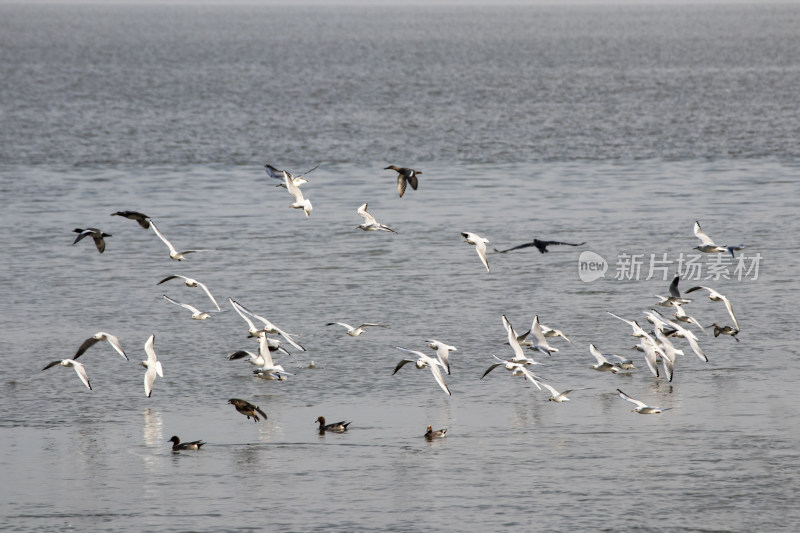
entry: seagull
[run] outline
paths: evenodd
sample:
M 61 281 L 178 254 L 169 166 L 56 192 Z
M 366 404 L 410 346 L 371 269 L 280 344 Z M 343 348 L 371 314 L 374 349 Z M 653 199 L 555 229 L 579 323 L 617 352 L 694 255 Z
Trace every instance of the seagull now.
M 617 389 L 619 396 L 623 399 L 636 405 L 636 407 L 632 410 L 640 414 L 658 414 L 672 408 L 667 408 L 651 407 L 640 401 L 634 399 L 619 389 Z
M 674 318 L 679 321 L 684 323 L 693 324 L 700 328 L 706 334 L 704 327 L 694 318 L 686 314 L 685 310 L 684 310 L 680 304 L 677 305 L 673 306 L 676 311 L 673 315 Z
M 486 257 L 486 244 L 490 242 L 489 240 L 482 237 L 476 234 L 468 232 L 462 232 L 461 234 L 465 239 L 467 243 L 475 246 L 476 251 L 487 270 L 490 271 L 488 263 Z
M 316 421 L 319 425 L 319 432 L 324 433 L 327 431 L 342 433 L 347 431 L 347 427 L 353 422 L 347 422 L 343 421 L 327 424 L 323 416 L 319 416 Z
M 519 337 L 511 324 L 505 315 L 502 315 L 502 321 L 507 333 L 508 343 L 512 348 L 514 352 L 514 356 L 510 361 L 514 363 L 526 365 L 536 364 L 540 364 L 533 359 L 524 355 L 522 348 L 518 340 Z
M 711 238 L 704 232 L 700 226 L 698 221 L 695 221 L 693 230 L 696 237 L 701 241 L 702 244 L 693 248 L 705 253 L 714 253 L 729 252 L 735 258 L 734 251 L 742 250 L 745 247 L 744 244 L 725 246 L 716 245 Z
M 728 298 L 711 288 L 703 286 L 696 286 L 687 290 L 686 293 L 690 293 L 697 290 L 703 289 L 709 292 L 709 299 L 713 301 L 723 301 L 734 323 L 737 332 L 740 328 L 737 320 L 732 309 L 732 306 Z
M 622 356 L 615 354 L 610 353 L 606 354 L 602 354 L 606 357 L 613 357 L 619 361 L 612 363 L 617 367 L 623 370 L 632 370 L 636 369 L 632 360 Z
M 551 346 L 547 343 L 546 337 L 539 323 L 538 315 L 536 314 L 531 328 L 528 333 L 533 336 L 533 341 L 529 341 L 531 349 L 537 350 L 550 356 L 552 352 L 556 352 L 559 350 Z
M 514 362 L 511 360 L 504 360 L 493 354 L 493 356 L 498 362 L 491 365 L 482 375 L 480 379 L 482 379 L 489 373 L 496 368 L 501 366 L 510 371 L 512 376 L 522 376 L 529 380 L 541 391 L 541 387 L 538 381 L 540 378 L 528 370 L 523 364 Z
M 61 360 L 57 360 L 50 363 L 41 370 L 43 371 L 57 365 L 74 368 L 78 376 L 86 387 L 90 390 L 92 390 L 87 374 L 85 370 L 84 365 L 78 362 L 73 359 L 65 359 Z
M 364 222 L 356 227 L 357 229 L 361 229 L 365 231 L 374 231 L 381 230 L 396 233 L 396 231 L 383 224 L 377 222 L 373 215 L 367 212 L 368 203 L 365 203 L 358 208 L 357 213 L 364 218 Z
M 265 168 L 266 173 L 272 178 L 284 181 L 286 175 L 291 178 L 294 184 L 298 187 L 307 182 L 308 180 L 302 177 L 318 168 L 319 164 L 304 173 L 296 175 L 291 174 L 289 171 L 284 170 L 280 170 L 266 163 Z M 286 187 L 285 182 L 275 186 L 279 187 Z
M 560 337 L 564 338 L 567 342 L 571 343 L 571 340 L 560 330 L 551 328 L 540 323 L 541 330 L 545 338 Z M 552 351 L 557 351 L 556 349 Z
M 590 343 L 589 348 L 590 353 L 595 357 L 597 363 L 591 367 L 595 370 L 602 372 L 607 372 L 618 373 L 620 369 L 616 365 L 608 361 L 605 355 L 598 350 L 595 345 Z
M 80 356 L 89 348 L 99 341 L 107 341 L 121 356 L 127 360 L 129 360 L 127 356 L 120 345 L 119 338 L 103 331 L 96 333 L 91 337 L 85 340 L 78 349 L 72 359 L 76 359 Z
M 410 168 L 399 168 L 394 165 L 390 165 L 383 170 L 395 170 L 398 174 L 397 181 L 399 197 L 403 198 L 407 185 L 407 183 L 411 185 L 412 189 L 417 190 L 418 186 L 418 180 L 417 176 L 422 174 L 422 171 L 417 171 Z
M 674 367 L 676 351 L 673 345 L 660 328 L 656 328 L 655 333 L 656 337 L 659 341 L 662 349 L 662 363 L 667 381 L 672 382 L 674 374 Z
M 184 284 L 188 287 L 201 287 L 216 306 L 217 311 L 221 311 L 221 309 L 217 302 L 210 292 L 206 285 L 194 279 L 185 276 L 179 275 L 171 275 L 166 277 L 157 283 L 158 286 L 163 283 L 172 279 L 179 278 L 184 279 Z
M 248 351 L 238 351 L 226 357 L 229 360 L 244 359 L 253 365 L 259 367 L 258 373 L 268 373 L 278 374 L 282 373 L 287 374 L 281 365 L 276 365 L 272 357 L 266 332 L 261 331 L 258 333 L 259 347 L 259 352 L 257 356 Z
M 145 343 L 144 348 L 147 355 L 147 360 L 139 363 L 147 369 L 144 378 L 144 387 L 146 395 L 149 399 L 151 395 L 154 382 L 157 375 L 163 378 L 163 372 L 161 362 L 157 360 L 156 354 L 154 350 L 154 335 L 151 335 Z
M 289 343 L 296 348 L 302 351 L 307 351 L 302 346 L 292 339 L 292 336 L 277 327 L 264 317 L 254 314 L 237 302 L 229 298 L 229 300 L 239 315 L 248 323 L 250 335 L 257 337 L 259 331 L 263 331 L 267 333 L 278 334 L 282 336 Z M 246 314 L 260 321 L 264 324 L 264 327 L 260 329 L 256 329 L 254 323 L 244 315 Z
M 427 340 L 429 348 L 437 350 L 437 357 L 442 366 L 446 371 L 449 376 L 450 373 L 449 352 L 458 350 L 455 346 L 449 345 L 434 339 Z
M 252 417 L 255 423 L 259 422 L 259 414 L 263 417 L 264 421 L 268 419 L 267 415 L 257 406 L 245 400 L 233 398 L 234 399 L 229 399 L 228 403 L 232 404 L 239 413 L 246 416 L 248 420 Z
M 111 216 L 121 216 L 129 219 L 134 220 L 144 229 L 149 229 L 150 225 L 149 218 L 148 216 L 140 212 L 134 211 L 117 211 L 119 212 L 112 213 Z
M 642 338 L 639 344 L 633 348 L 640 349 L 645 353 L 645 361 L 649 370 L 650 370 L 654 377 L 659 377 L 660 375 L 657 364 L 657 358 L 660 353 L 660 350 L 656 344 L 649 338 Z
M 212 250 L 187 250 L 179 252 L 175 249 L 173 245 L 169 242 L 159 230 L 154 222 L 155 221 L 150 220 L 150 225 L 153 230 L 158 237 L 166 244 L 170 251 L 169 256 L 172 260 L 182 261 L 186 254 L 208 251 Z
M 692 349 L 704 362 L 708 362 L 708 358 L 703 352 L 698 343 L 698 339 L 693 332 L 674 322 L 668 319 L 654 309 L 650 311 L 643 311 L 650 321 L 654 323 L 657 329 L 660 329 L 666 333 L 667 329 L 671 330 L 669 335 L 685 338 L 689 343 Z M 650 341 L 656 344 L 651 337 Z
M 104 237 L 108 237 L 113 236 L 95 228 L 87 228 L 83 229 L 79 228 L 75 228 L 72 232 L 80 233 L 73 242 L 74 245 L 85 237 L 90 236 L 92 237 L 99 253 L 103 253 L 105 249 L 105 244 Z
M 449 395 L 451 395 L 451 393 L 445 382 L 441 370 L 442 364 L 437 360 L 421 352 L 404 348 L 398 346 L 396 348 L 415 355 L 419 359 L 403 359 L 397 364 L 392 374 L 393 375 L 407 363 L 415 363 L 415 366 L 419 369 L 429 367 L 436 381 L 443 390 Z
M 304 211 L 306 218 L 308 218 L 313 208 L 311 202 L 304 197 L 298 185 L 296 185 L 288 173 L 284 172 L 284 179 L 285 185 L 290 195 L 296 200 L 290 206 L 291 208 L 300 209 Z
M 428 425 L 427 430 L 424 436 L 427 440 L 432 440 L 436 438 L 444 438 L 446 434 L 447 430 L 446 428 L 435 430 L 432 429 L 432 426 Z
M 581 389 L 570 389 L 560 392 L 556 389 L 550 385 L 546 383 L 541 383 L 549 392 L 550 390 L 551 395 L 547 400 L 560 403 L 570 400 L 567 398 L 567 394 L 576 390 L 583 390 Z
M 171 298 L 166 295 L 162 295 L 166 300 L 174 304 L 182 307 L 192 312 L 191 319 L 196 320 L 205 320 L 211 316 L 210 312 L 201 311 L 189 304 L 177 302 L 177 301 Z
M 738 343 L 739 341 L 738 336 L 739 330 L 727 325 L 723 326 L 718 325 L 717 323 L 713 323 L 710 327 L 714 327 L 714 336 L 717 337 L 721 334 L 725 335 L 729 335 L 733 337 Z
M 534 246 L 543 254 L 549 252 L 546 247 L 553 245 L 558 245 L 581 246 L 586 244 L 586 242 L 578 243 L 571 243 L 556 241 L 546 241 L 535 239 L 532 242 L 516 246 L 502 251 L 494 248 L 495 253 L 504 253 L 523 248 Z
M 327 326 L 336 325 L 344 326 L 347 330 L 346 334 L 352 337 L 357 337 L 363 333 L 363 328 L 372 326 L 379 327 L 388 327 L 380 324 L 372 323 L 366 323 L 362 324 L 357 327 L 350 326 L 349 324 L 338 322 L 330 322 L 325 325 Z
M 201 440 L 183 443 L 181 443 L 179 437 L 174 436 L 167 442 L 173 442 L 172 451 L 176 452 L 184 450 L 199 450 L 201 446 L 206 443 Z
M 654 295 L 660 300 L 657 305 L 665 307 L 676 307 L 690 302 L 692 301 L 681 297 L 681 294 L 678 285 L 680 280 L 680 276 L 676 274 L 669 287 L 670 296 L 666 297 L 659 295 Z
M 632 328 L 632 332 L 631 336 L 647 339 L 655 345 L 655 342 L 651 335 L 644 331 L 641 327 L 635 320 L 631 321 L 624 319 L 613 313 L 607 311 L 607 313 L 630 325 Z

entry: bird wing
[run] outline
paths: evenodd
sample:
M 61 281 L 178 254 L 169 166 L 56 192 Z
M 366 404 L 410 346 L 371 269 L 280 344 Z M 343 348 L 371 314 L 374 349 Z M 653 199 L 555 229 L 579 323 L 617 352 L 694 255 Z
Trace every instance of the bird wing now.
M 498 362 L 500 363 L 495 363 L 490 366 L 482 375 L 480 379 L 484 379 L 482 378 L 489 373 L 496 368 L 496 367 L 505 365 L 505 362 Z
M 266 333 L 264 333 L 259 335 L 259 355 L 263 358 L 264 362 L 264 368 L 271 368 L 275 366 L 269 349 L 269 345 Z
M 83 364 L 75 361 L 71 360 L 72 365 L 76 372 L 78 376 L 86 387 L 90 390 L 92 390 L 88 377 Z
M 522 372 L 526 379 L 530 380 L 539 390 L 541 390 L 541 386 L 537 380 L 535 375 L 523 366 L 518 366 L 518 370 Z
M 404 175 L 403 174 L 399 174 L 397 178 L 397 184 L 399 197 L 403 198 L 402 197 L 404 194 L 406 189 L 407 181 Z
M 357 213 L 364 218 L 365 224 L 370 225 L 378 224 L 376 220 L 371 214 L 367 212 L 367 208 L 368 204 L 364 203 L 363 205 L 358 208 Z
M 408 181 L 412 188 L 412 189 L 417 190 L 418 186 L 418 179 L 415 172 L 412 171 L 408 177 L 407 178 Z
M 95 337 L 90 337 L 83 342 L 73 357 L 73 359 L 77 359 L 80 356 L 89 348 L 95 344 L 99 339 L 93 338 Z
M 726 307 L 728 312 L 732 319 L 737 330 L 739 330 L 739 327 L 738 322 L 734 314 L 731 303 L 730 302 L 727 297 L 720 295 Z
M 608 362 L 607 358 L 592 344 L 590 344 L 589 347 L 590 353 L 594 356 L 597 361 L 598 365 L 599 364 L 609 363 Z
M 290 176 L 285 171 L 284 176 L 284 181 L 287 189 L 289 193 L 295 200 L 298 204 L 303 204 L 305 200 L 303 194 L 298 186 L 294 182 L 291 176 Z
M 442 374 L 440 366 L 437 364 L 430 364 L 428 365 L 432 372 L 436 381 L 443 390 L 449 395 L 452 395 L 444 380 L 443 374 Z
M 476 250 L 484 266 L 486 267 L 487 271 L 491 271 L 490 270 L 486 257 L 486 240 L 482 239 L 475 242 L 475 246 Z
M 79 233 L 79 234 L 73 242 L 73 245 L 92 233 L 93 232 L 89 229 L 83 229 L 77 228 L 72 231 Z
M 700 240 L 703 245 L 713 245 L 715 244 L 711 238 L 704 232 L 700 226 L 698 221 L 696 221 L 693 228 L 694 234 Z
M 105 242 L 101 233 L 98 234 L 93 234 L 92 236 L 95 244 L 99 252 L 99 253 L 103 253 L 105 249 Z
M 182 307 L 186 309 L 191 311 L 194 314 L 199 314 L 200 312 L 198 309 L 188 304 L 178 302 L 171 298 L 166 295 L 162 296 L 168 301 L 174 304 Z
M 156 375 L 156 370 L 155 365 L 148 365 L 146 372 L 144 376 L 144 387 L 147 398 L 151 396 L 152 390 Z
M 415 362 L 415 360 L 408 359 L 404 359 L 399 362 L 396 366 L 392 374 L 393 375 L 399 371 L 405 364 Z
M 249 327 L 249 330 L 255 330 L 257 329 L 252 321 L 246 316 L 245 316 L 244 312 L 250 313 L 242 306 L 237 302 L 229 298 L 229 300 L 236 311 L 247 323 Z
M 555 389 L 555 388 L 548 384 L 544 383 L 540 384 L 543 386 L 555 397 L 559 396 L 561 393 Z
M 103 333 L 106 339 L 111 345 L 121 356 L 127 360 L 129 360 L 128 356 L 124 352 L 119 341 L 119 338 L 113 335 L 107 333 Z
M 56 360 L 47 364 L 42 370 L 43 371 L 52 367 L 60 364 L 61 362 L 61 360 Z
M 534 337 L 536 341 L 536 346 L 539 350 L 549 354 L 552 349 L 548 344 L 540 326 L 538 315 L 536 315 L 532 324 L 531 332 Z
M 151 219 L 150 224 L 155 234 L 163 241 L 165 245 L 167 245 L 169 249 L 171 254 L 176 254 L 177 252 L 173 245 L 169 242 L 159 230 L 153 221 Z
M 515 358 L 520 359 L 524 359 L 525 357 L 521 346 L 518 340 L 518 337 L 513 327 L 505 315 L 502 315 L 502 321 L 505 328 L 507 332 L 508 341 L 514 352 Z
M 157 361 L 156 354 L 154 350 L 154 335 L 151 335 L 145 343 L 144 347 L 147 357 L 147 362 L 148 368 L 155 365 Z
M 671 283 L 669 287 L 669 292 L 672 298 L 680 298 L 681 294 L 678 285 L 680 280 L 680 276 L 676 275 Z
M 646 404 L 638 400 L 634 399 L 619 389 L 617 389 L 617 391 L 620 397 L 625 400 L 634 404 L 638 407 L 647 407 Z
M 530 247 L 536 245 L 532 242 L 520 245 L 504 250 L 498 250 L 497 248 L 493 248 L 496 253 L 504 253 L 515 250 Z
M 216 300 L 210 292 L 208 288 L 205 284 L 195 280 L 196 282 L 204 291 L 214 304 L 216 307 L 219 312 L 221 309 L 219 305 Z
M 278 170 L 278 169 L 266 163 L 265 168 L 266 173 L 272 178 L 276 179 L 283 180 L 286 174 L 286 172 L 282 170 Z
M 183 276 L 179 275 L 169 275 L 157 283 L 157 285 L 159 285 L 163 283 L 172 279 L 179 278 L 186 280 L 187 278 Z

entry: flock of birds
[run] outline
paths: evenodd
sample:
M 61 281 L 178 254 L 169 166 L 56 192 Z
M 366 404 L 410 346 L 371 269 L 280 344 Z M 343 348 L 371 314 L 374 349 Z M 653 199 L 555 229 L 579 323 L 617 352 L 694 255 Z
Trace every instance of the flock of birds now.
M 681 338 L 701 360 L 707 362 L 708 358 L 700 346 L 696 332 L 707 333 L 700 321 L 686 313 L 684 307 L 693 301 L 684 295 L 705 290 L 710 301 L 723 303 L 733 325 L 711 324 L 714 336 L 729 335 L 738 342 L 739 326 L 729 298 L 709 286 L 693 286 L 682 294 L 679 288 L 680 276 L 676 274 L 669 287 L 669 296 L 654 295 L 659 300 L 642 314 L 653 329 L 646 330 L 635 319 L 629 320 L 608 311 L 610 315 L 628 324 L 639 342 L 633 348 L 643 353 L 645 364 L 654 377 L 673 381 L 677 360 L 685 352 L 674 344 Z M 506 316 L 502 314 L 501 319 L 512 354 L 502 357 L 492 354 L 493 360 L 480 379 L 501 366 L 513 376 L 522 377 L 538 389 L 547 391 L 549 401 L 560 403 L 568 401 L 567 395 L 582 388 L 559 390 L 531 369 L 543 364 L 533 357 L 537 354 L 552 355 L 560 350 L 549 343 L 560 337 L 571 344 L 570 339 L 560 330 L 541 324 L 536 314 L 529 330 L 519 335 Z M 229 305 L 247 324 L 248 336 L 258 342 L 258 351 L 239 350 L 227 356 L 228 360 L 245 360 L 254 367 L 253 373 L 262 379 L 282 381 L 292 375 L 273 359 L 278 354 L 291 355 L 283 343 L 301 351 L 306 350 L 294 337 L 264 317 L 251 311 L 232 298 L 228 298 Z M 396 346 L 407 355 L 396 364 L 393 375 L 411 362 L 418 369 L 428 369 L 439 387 L 448 395 L 452 394 L 445 380 L 451 374 L 450 355 L 457 347 L 431 338 L 425 342 L 435 355 Z M 73 368 L 81 381 L 88 389 L 92 389 L 86 367 L 76 360 L 95 344 L 105 341 L 125 360 L 129 360 L 117 336 L 101 331 L 83 341 L 73 357 L 50 362 L 42 370 L 58 366 Z M 267 164 L 264 169 L 269 177 L 282 181 L 275 186 L 285 188 L 294 200 L 289 207 L 302 210 L 307 218 L 314 208 L 301 190 L 301 186 L 309 181 L 304 176 L 316 169 L 319 165 L 301 174 L 295 175 Z M 183 275 L 173 274 L 158 281 L 157 286 L 173 280 L 181 280 L 186 287 L 202 289 L 211 304 L 203 310 L 163 294 L 165 300 L 190 312 L 192 320 L 205 320 L 224 310 L 207 286 L 199 281 Z M 190 254 L 213 251 L 209 249 L 177 250 L 158 228 L 151 217 L 137 211 L 119 211 L 111 214 L 136 221 L 144 230 L 151 229 L 169 250 L 169 259 L 182 262 Z M 591 342 L 588 350 L 596 362 L 590 367 L 598 372 L 629 373 L 637 370 L 633 360 L 617 354 L 605 354 Z M 157 377 L 163 377 L 163 368 L 154 349 L 155 335 L 150 335 L 143 346 L 147 359 L 140 363 L 146 370 L 144 376 L 144 394 L 150 398 Z M 693 248 L 705 253 L 730 253 L 743 249 L 744 245 L 717 245 L 695 221 L 693 231 L 701 244 Z M 396 171 L 398 196 L 403 197 L 409 184 L 416 191 L 422 171 L 390 165 L 384 169 Z M 231 398 L 228 402 L 241 414 L 256 422 L 267 419 L 267 414 L 257 405 L 239 398 Z M 105 252 L 105 239 L 113 235 L 96 228 L 76 228 L 73 245 L 88 237 L 92 238 L 99 253 Z M 356 211 L 365 221 L 355 228 L 366 231 L 397 232 L 377 221 L 364 203 Z M 487 256 L 487 238 L 467 231 L 461 233 L 466 243 L 473 245 L 484 267 L 490 272 Z M 504 250 L 494 249 L 495 253 L 503 253 L 534 246 L 542 253 L 548 252 L 548 245 L 580 246 L 586 244 L 534 239 L 530 242 Z M 634 412 L 641 414 L 657 414 L 670 409 L 651 406 L 616 388 L 619 397 L 635 405 Z M 363 335 L 365 328 L 388 327 L 384 324 L 365 323 L 355 326 L 342 322 L 329 322 L 325 326 L 341 326 L 351 338 Z M 351 422 L 345 421 L 329 423 L 321 416 L 316 419 L 319 432 L 344 433 Z M 176 435 L 170 439 L 173 451 L 198 450 L 205 443 L 201 441 L 183 442 Z M 444 437 L 448 429 L 433 430 L 429 424 L 424 437 L 430 440 Z M 657 306 L 673 311 L 669 316 L 657 310 Z

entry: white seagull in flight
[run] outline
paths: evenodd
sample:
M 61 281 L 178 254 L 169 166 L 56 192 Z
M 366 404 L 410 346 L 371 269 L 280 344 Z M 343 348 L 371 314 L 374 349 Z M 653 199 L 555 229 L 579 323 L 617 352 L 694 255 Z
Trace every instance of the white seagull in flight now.
M 372 323 L 364 323 L 358 326 L 359 327 L 354 327 L 348 324 L 340 322 L 329 322 L 325 326 L 338 325 L 345 327 L 347 330 L 346 332 L 348 336 L 356 337 L 360 335 L 364 332 L 362 328 L 369 327 L 388 327 L 382 324 Z
M 449 396 L 451 393 L 445 382 L 441 369 L 442 365 L 439 361 L 421 352 L 404 348 L 398 346 L 397 349 L 410 353 L 418 357 L 417 359 L 403 359 L 397 364 L 392 374 L 393 375 L 407 363 L 415 363 L 416 369 L 421 369 L 429 367 L 437 383 Z
M 744 248 L 744 244 L 734 245 L 727 245 L 723 246 L 715 244 L 713 240 L 704 232 L 700 226 L 698 221 L 695 221 L 693 230 L 696 237 L 701 241 L 702 244 L 693 248 L 705 253 L 714 253 L 729 252 L 733 258 L 734 256 L 734 252 Z
M 208 251 L 212 250 L 186 250 L 178 252 L 174 247 L 164 236 L 157 227 L 153 220 L 150 218 L 150 226 L 153 230 L 156 235 L 166 244 L 169 249 L 169 257 L 174 260 L 178 261 L 182 261 L 186 254 Z
M 383 224 L 377 222 L 377 220 L 367 210 L 368 203 L 364 203 L 358 208 L 357 213 L 364 218 L 364 222 L 356 227 L 357 229 L 361 229 L 365 231 L 377 231 L 379 230 L 397 233 L 396 231 Z
M 705 286 L 696 286 L 687 290 L 686 293 L 690 293 L 694 291 L 702 289 L 708 291 L 709 295 L 709 299 L 713 301 L 722 301 L 725 305 L 728 312 L 734 323 L 736 330 L 740 329 L 738 322 L 734 314 L 731 303 L 728 298 L 715 290 Z
M 476 251 L 486 269 L 490 272 L 490 269 L 486 257 L 486 244 L 490 242 L 489 240 L 471 232 L 462 232 L 461 234 L 467 243 L 475 246 Z
M 210 317 L 211 315 L 209 312 L 201 311 L 189 304 L 179 302 L 173 299 L 166 295 L 162 295 L 166 300 L 174 304 L 182 307 L 192 312 L 191 318 L 194 320 L 204 320 Z
M 127 356 L 120 345 L 119 338 L 103 331 L 95 333 L 92 337 L 85 340 L 78 349 L 72 359 L 76 359 L 80 356 L 89 348 L 99 341 L 106 341 L 124 358 L 128 360 Z
M 263 331 L 267 333 L 278 334 L 282 336 L 289 343 L 296 348 L 302 351 L 307 351 L 302 346 L 293 339 L 291 335 L 282 330 L 263 317 L 253 313 L 237 302 L 229 298 L 229 300 L 239 315 L 248 323 L 250 335 L 257 337 L 259 332 Z M 256 329 L 254 324 L 245 314 L 250 316 L 262 322 L 265 326 L 260 329 Z
M 198 287 L 202 288 L 207 295 L 215 305 L 218 311 L 222 311 L 216 300 L 210 292 L 206 285 L 194 279 L 185 276 L 179 275 L 171 275 L 166 277 L 157 283 L 158 286 L 163 283 L 172 279 L 179 278 L 184 279 L 184 284 L 188 287 Z
M 154 335 L 151 335 L 145 343 L 144 348 L 147 355 L 147 360 L 139 363 L 147 369 L 144 378 L 144 385 L 145 393 L 148 398 L 151 396 L 152 390 L 156 375 L 163 378 L 163 372 L 161 362 L 157 360 L 156 354 L 154 350 Z
M 290 195 L 294 198 L 294 202 L 290 206 L 291 208 L 300 209 L 304 211 L 306 218 L 309 218 L 311 212 L 313 207 L 309 199 L 306 199 L 303 194 L 298 185 L 295 184 L 292 178 L 289 174 L 284 172 L 284 183 Z
M 647 406 L 645 403 L 635 399 L 631 397 L 619 389 L 617 389 L 619 396 L 623 399 L 637 406 L 632 410 L 640 414 L 657 414 L 672 408 L 664 408 Z
M 84 365 L 78 362 L 73 359 L 66 359 L 62 360 L 57 360 L 50 363 L 42 369 L 42 371 L 57 365 L 63 366 L 68 368 L 71 367 L 75 370 L 78 376 L 86 387 L 91 390 L 93 390 L 89 382 L 88 376 L 84 368 Z

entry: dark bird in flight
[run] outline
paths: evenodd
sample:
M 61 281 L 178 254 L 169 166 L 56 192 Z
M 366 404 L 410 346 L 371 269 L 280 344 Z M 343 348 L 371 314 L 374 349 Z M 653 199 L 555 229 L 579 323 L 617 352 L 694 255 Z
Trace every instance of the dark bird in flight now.
M 245 400 L 233 398 L 227 402 L 234 405 L 237 411 L 248 418 L 248 420 L 252 417 L 255 423 L 260 420 L 258 415 L 260 414 L 265 421 L 268 418 L 266 414 L 257 406 Z
M 119 212 L 112 213 L 111 216 L 121 216 L 129 219 L 134 220 L 144 229 L 149 229 L 150 225 L 148 216 L 140 212 L 134 211 L 117 211 Z
M 578 243 L 571 243 L 556 241 L 546 241 L 535 239 L 532 242 L 513 247 L 502 251 L 495 248 L 494 251 L 497 253 L 505 253 L 514 250 L 534 246 L 542 253 L 546 253 L 549 251 L 546 247 L 553 245 L 559 245 L 580 246 L 586 244 L 586 242 Z
M 85 229 L 79 228 L 72 230 L 79 234 L 72 244 L 74 245 L 85 237 L 90 236 L 92 237 L 99 253 L 103 253 L 105 249 L 105 244 L 104 237 L 113 236 L 95 228 L 87 228 Z
M 419 171 L 409 168 L 399 168 L 395 165 L 391 165 L 385 168 L 385 170 L 395 170 L 398 174 L 397 181 L 398 187 L 398 191 L 400 198 L 404 195 L 407 185 L 407 183 L 411 185 L 412 189 L 417 190 L 418 186 L 418 180 L 417 175 L 421 175 L 423 171 Z

